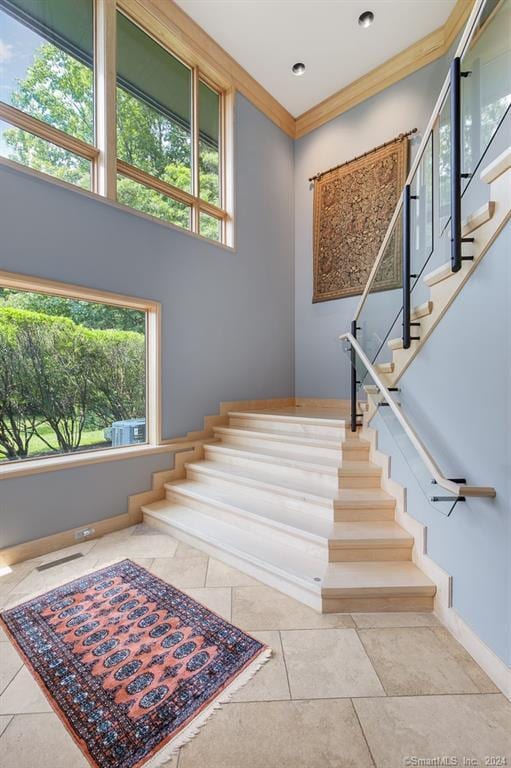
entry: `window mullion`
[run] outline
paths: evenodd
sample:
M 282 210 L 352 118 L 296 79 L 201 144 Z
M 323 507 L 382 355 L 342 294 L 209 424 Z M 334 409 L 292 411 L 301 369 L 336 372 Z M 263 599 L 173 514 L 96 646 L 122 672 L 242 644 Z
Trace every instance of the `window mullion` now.
M 95 22 L 94 56 L 95 68 L 95 140 L 99 153 L 95 170 L 95 192 L 112 200 L 116 199 L 116 25 L 116 0 L 95 0 L 94 12 Z
M 194 67 L 192 71 L 192 139 L 193 143 L 192 152 L 192 192 L 197 201 L 200 196 L 199 151 L 199 72 L 198 67 Z M 192 218 L 192 231 L 199 233 L 200 211 L 197 202 L 193 205 Z

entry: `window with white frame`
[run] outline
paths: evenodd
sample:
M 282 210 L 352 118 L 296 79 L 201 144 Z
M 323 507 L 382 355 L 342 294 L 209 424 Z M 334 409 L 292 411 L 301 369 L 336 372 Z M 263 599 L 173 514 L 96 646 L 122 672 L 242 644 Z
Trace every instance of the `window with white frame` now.
M 195 66 L 189 65 L 128 17 L 120 2 L 110 22 L 116 29 L 107 39 L 100 38 L 104 28 L 97 24 L 100 0 L 0 0 L 0 156 L 93 192 L 107 194 L 99 178 L 105 155 L 116 157 L 109 185 L 119 203 L 218 242 L 226 243 L 229 217 L 225 203 L 225 100 L 223 92 Z M 93 87 L 99 76 L 116 96 L 116 111 L 108 119 L 116 125 L 104 127 L 105 102 Z M 98 51 L 101 46 L 112 45 L 115 39 L 115 66 L 109 68 Z

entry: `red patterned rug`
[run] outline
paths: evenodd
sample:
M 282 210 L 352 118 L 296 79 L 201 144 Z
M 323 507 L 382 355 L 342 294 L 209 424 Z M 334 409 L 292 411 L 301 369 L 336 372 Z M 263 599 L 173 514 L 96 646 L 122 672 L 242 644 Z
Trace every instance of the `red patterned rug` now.
M 2 613 L 1 622 L 58 715 L 94 768 L 131 768 L 161 765 L 182 744 L 191 738 L 209 715 L 247 681 L 271 654 L 270 649 L 178 590 L 127 559 L 71 582 Z

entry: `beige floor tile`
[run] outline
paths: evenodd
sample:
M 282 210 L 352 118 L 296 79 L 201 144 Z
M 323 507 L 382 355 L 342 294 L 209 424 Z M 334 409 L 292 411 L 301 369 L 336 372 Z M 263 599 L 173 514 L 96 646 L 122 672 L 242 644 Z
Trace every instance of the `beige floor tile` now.
M 130 558 L 169 558 L 173 557 L 177 544 L 176 540 L 165 534 L 157 533 L 159 534 L 151 534 L 131 535 L 114 539 L 106 538 L 100 539 L 92 549 L 90 555 L 102 559 L 112 557 L 121 559 Z
M 243 702 L 270 701 L 286 700 L 290 699 L 290 693 L 286 670 L 284 662 L 280 636 L 278 631 L 260 631 L 253 634 L 255 638 L 269 646 L 272 650 L 272 656 L 255 674 L 233 697 L 232 701 Z
M 52 710 L 40 687 L 27 668 L 24 665 L 22 668 L 0 696 L 0 715 L 26 714 L 35 713 L 51 712 Z
M 11 721 L 12 717 L 8 716 L 0 716 L 0 736 L 2 735 L 10 721 Z
M 186 559 L 194 557 L 198 557 L 208 559 L 209 555 L 205 552 L 178 540 L 178 544 L 174 556 L 175 559 Z
M 41 563 L 38 559 L 33 561 L 28 561 L 10 566 L 10 572 L 0 577 L 0 596 L 3 591 L 7 592 L 9 586 L 14 587 L 22 581 L 27 575 L 33 571 L 36 566 Z
M 44 714 L 18 715 L 13 718 L 0 739 L 0 750 L 2 754 L 2 768 L 90 768 L 89 764 L 55 714 Z
M 269 587 L 263 585 L 251 587 L 233 587 L 233 612 L 232 617 L 233 623 L 248 631 L 255 630 L 290 629 L 332 627 L 354 627 L 354 622 L 349 614 L 322 614 Z
M 170 584 L 180 589 L 202 587 L 205 585 L 206 573 L 208 560 L 200 558 L 193 558 L 176 560 L 170 557 L 165 558 L 156 558 L 151 567 L 151 572 Z
M 388 698 L 382 699 L 357 699 L 353 702 L 378 768 L 398 768 L 405 765 L 441 765 L 433 759 L 447 756 L 453 760 L 450 765 L 475 765 L 481 768 L 486 765 L 498 765 L 485 760 L 492 755 L 504 758 L 500 765 L 511 765 L 511 703 L 500 694 L 480 695 L 460 695 Z M 475 763 L 466 762 L 470 760 L 479 761 Z
M 0 601 L 0 611 L 8 610 L 9 608 L 13 607 L 18 604 L 27 600 L 30 595 L 25 593 L 19 593 L 15 591 L 10 593 L 7 597 Z
M 302 702 L 289 701 L 229 704 L 216 713 L 196 737 L 180 751 L 179 768 L 198 768 L 203 765 L 209 768 L 370 768 L 373 764 L 350 701 Z
M 319 630 L 294 630 L 281 632 L 282 643 L 292 698 L 301 699 L 334 698 L 384 695 L 384 691 L 372 665 L 354 629 L 321 629 Z
M 353 613 L 352 616 L 357 628 L 377 628 L 410 627 L 441 626 L 438 618 L 431 612 L 418 613 L 410 612 L 399 612 L 395 613 L 391 612 L 385 613 Z
M 83 557 L 61 565 L 56 566 L 41 572 L 34 570 L 19 583 L 16 587 L 16 592 L 32 595 L 40 594 L 80 577 L 91 571 L 95 568 L 97 561 L 93 554 L 89 554 Z
M 471 679 L 481 693 L 498 693 L 500 690 L 463 647 L 455 639 L 445 627 L 437 627 L 432 630 L 439 641 L 456 660 L 465 672 Z
M 404 695 L 474 693 L 478 692 L 477 687 L 460 665 L 446 649 L 430 628 L 383 628 L 359 630 L 359 635 L 388 695 Z
M 210 558 L 208 567 L 206 584 L 209 586 L 227 586 L 231 587 L 238 586 L 249 586 L 260 585 L 257 581 L 251 577 L 232 567 L 218 560 Z
M 95 546 L 96 542 L 94 539 L 90 541 L 87 541 L 54 551 L 45 555 L 38 557 L 36 564 L 44 564 L 80 553 L 85 556 Z
M 22 667 L 23 663 L 20 657 L 14 648 L 10 643 L 4 643 L 1 648 L 0 671 L 0 695 L 4 691 L 14 677 Z
M 228 621 L 231 621 L 231 589 L 227 587 L 201 587 L 199 588 L 187 588 L 187 594 Z
M 8 640 L 8 638 L 4 630 L 0 627 L 0 642 L 7 642 Z

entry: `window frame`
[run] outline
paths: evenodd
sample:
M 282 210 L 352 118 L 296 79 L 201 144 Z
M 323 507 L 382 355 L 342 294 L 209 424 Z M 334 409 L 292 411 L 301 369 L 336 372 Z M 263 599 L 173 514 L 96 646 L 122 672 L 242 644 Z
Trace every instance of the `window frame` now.
M 92 0 L 94 25 L 93 36 L 94 121 L 95 137 L 93 145 L 72 136 L 0 100 L 0 119 L 89 161 L 91 165 L 91 191 L 85 190 L 45 173 L 6 158 L 0 158 L 1 163 L 23 168 L 55 183 L 108 200 L 116 205 L 186 234 L 190 234 L 217 245 L 234 248 L 233 193 L 232 156 L 233 149 L 232 128 L 234 101 L 232 88 L 224 88 L 205 69 L 192 50 L 187 57 L 173 50 L 168 40 L 173 32 L 153 19 L 148 11 L 138 3 L 137 14 L 131 0 Z M 191 133 L 192 155 L 192 192 L 187 192 L 117 158 L 117 120 L 116 97 L 117 82 L 116 59 L 117 52 L 116 35 L 116 12 L 121 13 L 170 54 L 190 69 L 192 109 Z M 220 206 L 200 199 L 199 170 L 199 85 L 201 81 L 219 95 L 219 176 Z M 119 174 L 191 207 L 191 228 L 187 229 L 124 204 L 117 200 L 117 178 Z M 220 241 L 200 235 L 200 216 L 202 212 L 220 221 Z
M 37 473 L 52 468 L 57 470 L 63 467 L 124 458 L 141 454 L 160 452 L 168 449 L 161 436 L 161 308 L 160 302 L 70 284 L 27 275 L 9 272 L 0 270 L 0 287 L 94 302 L 146 312 L 146 440 L 144 444 L 118 447 L 99 447 L 77 451 L 70 454 L 60 453 L 0 464 L 0 477 L 13 474 L 22 475 Z

